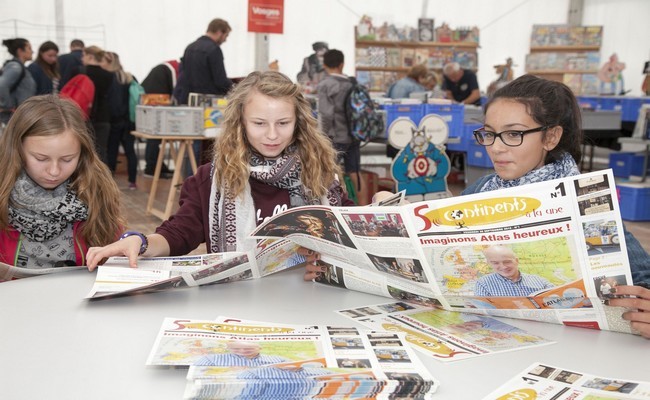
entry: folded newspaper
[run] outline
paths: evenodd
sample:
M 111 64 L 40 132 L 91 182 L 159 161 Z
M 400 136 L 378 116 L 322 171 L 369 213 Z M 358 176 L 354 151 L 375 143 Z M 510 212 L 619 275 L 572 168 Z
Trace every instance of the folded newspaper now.
M 165 318 L 146 365 L 190 366 L 184 399 L 287 398 L 371 398 L 384 399 L 411 396 L 415 398 L 429 398 L 437 389 L 438 383 L 429 373 L 405 341 L 403 334 L 379 331 L 363 331 L 356 328 L 333 326 L 300 326 L 221 318 L 214 321 Z
M 307 249 L 321 254 L 319 262 L 326 269 L 316 280 L 321 283 L 394 298 L 396 300 L 449 310 L 525 319 L 598 329 L 631 332 L 629 323 L 621 318 L 622 310 L 604 304 L 616 285 L 632 284 L 630 269 L 614 180 L 611 169 L 508 189 L 396 206 L 335 207 L 311 206 L 290 209 L 264 222 L 250 236 L 257 241 L 252 252 L 201 256 L 162 259 L 167 268 L 178 261 L 195 264 L 183 271 L 170 271 L 169 276 L 148 284 L 135 284 L 126 291 L 118 286 L 93 288 L 88 297 L 93 298 L 260 277 L 303 263 L 306 258 L 300 253 Z M 112 279 L 103 279 L 105 267 L 100 267 L 96 284 L 108 284 Z M 109 264 L 127 266 L 126 259 L 110 258 Z
M 650 382 L 639 382 L 607 377 L 600 377 L 580 372 L 539 363 L 535 363 L 487 396 L 482 400 L 517 399 L 560 400 L 589 399 L 615 400 L 632 399 L 637 400 L 650 399 Z

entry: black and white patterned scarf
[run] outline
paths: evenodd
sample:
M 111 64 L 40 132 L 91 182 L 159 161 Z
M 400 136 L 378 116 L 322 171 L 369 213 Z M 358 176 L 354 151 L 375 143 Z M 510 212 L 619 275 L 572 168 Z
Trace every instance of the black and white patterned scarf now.
M 23 172 L 18 178 L 10 195 L 8 213 L 10 225 L 30 240 L 40 242 L 51 240 L 59 236 L 69 224 L 87 219 L 88 215 L 87 206 L 80 201 L 73 190 L 69 188 L 67 182 L 52 190 L 43 189 Z
M 522 185 L 541 182 L 580 174 L 579 168 L 571 155 L 565 152 L 560 159 L 531 171 L 519 178 L 511 180 L 505 180 L 501 178 L 496 174 L 484 184 L 480 191 L 483 192 L 495 190 L 503 188 L 517 187 Z
M 210 239 L 211 245 L 210 252 L 242 251 L 248 247 L 244 243 L 248 234 L 256 228 L 256 214 L 249 184 L 247 182 L 243 195 L 235 197 L 229 192 L 228 188 L 218 187 L 213 178 L 210 197 L 210 203 L 212 207 L 210 213 Z M 288 190 L 290 198 L 290 208 L 307 205 L 326 204 L 333 206 L 340 206 L 342 202 L 340 186 L 337 181 L 333 183 L 328 192 L 326 197 L 320 199 L 311 195 L 305 191 L 301 181 L 301 163 L 296 150 L 296 146 L 292 145 L 286 149 L 282 156 L 276 159 L 267 159 L 254 152 L 250 162 L 250 176 L 255 179 L 271 186 Z M 210 177 L 214 178 L 214 165 L 213 163 Z

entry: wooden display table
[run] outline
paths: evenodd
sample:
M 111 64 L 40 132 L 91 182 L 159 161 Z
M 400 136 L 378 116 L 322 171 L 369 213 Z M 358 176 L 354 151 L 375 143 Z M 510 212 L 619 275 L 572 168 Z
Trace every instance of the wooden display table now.
M 146 213 L 154 215 L 163 220 L 168 219 L 171 215 L 174 204 L 176 200 L 176 186 L 182 182 L 182 177 L 181 177 L 185 154 L 187 153 L 193 173 L 196 173 L 197 167 L 197 162 L 192 147 L 193 141 L 198 140 L 212 140 L 215 138 L 201 135 L 189 136 L 191 135 L 158 135 L 145 133 L 137 131 L 132 131 L 131 134 L 137 138 L 146 139 L 156 139 L 161 140 L 161 146 L 154 173 L 146 209 Z M 154 208 L 154 203 L 161 173 L 165 150 L 168 145 L 174 161 L 174 171 L 169 188 L 166 205 L 164 211 Z

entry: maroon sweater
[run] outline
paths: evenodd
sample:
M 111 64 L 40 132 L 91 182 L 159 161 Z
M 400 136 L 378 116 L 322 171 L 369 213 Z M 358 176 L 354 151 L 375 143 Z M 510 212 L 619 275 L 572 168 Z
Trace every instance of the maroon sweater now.
M 176 213 L 156 229 L 156 233 L 161 234 L 169 242 L 171 256 L 184 255 L 192 251 L 205 241 L 209 250 L 211 248 L 209 227 L 210 193 L 213 178 L 210 176 L 211 164 L 207 163 L 199 167 L 196 173 L 184 181 L 181 191 L 179 203 L 180 207 Z M 250 178 L 251 192 L 256 210 L 257 226 L 266 219 L 289 209 L 290 205 L 288 190 L 280 189 Z M 342 206 L 353 206 L 354 202 L 342 192 Z

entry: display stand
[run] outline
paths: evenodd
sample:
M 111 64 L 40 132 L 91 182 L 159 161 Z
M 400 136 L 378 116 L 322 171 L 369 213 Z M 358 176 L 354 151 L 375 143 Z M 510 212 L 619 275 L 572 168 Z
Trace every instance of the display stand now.
M 464 69 L 470 69 L 476 72 L 478 64 L 477 54 L 478 42 L 428 42 L 363 40 L 355 39 L 355 59 L 356 77 L 359 82 L 369 87 L 371 91 L 386 92 L 392 83 L 404 77 L 412 66 L 425 63 L 430 70 L 441 72 L 444 65 L 448 62 L 457 61 Z

